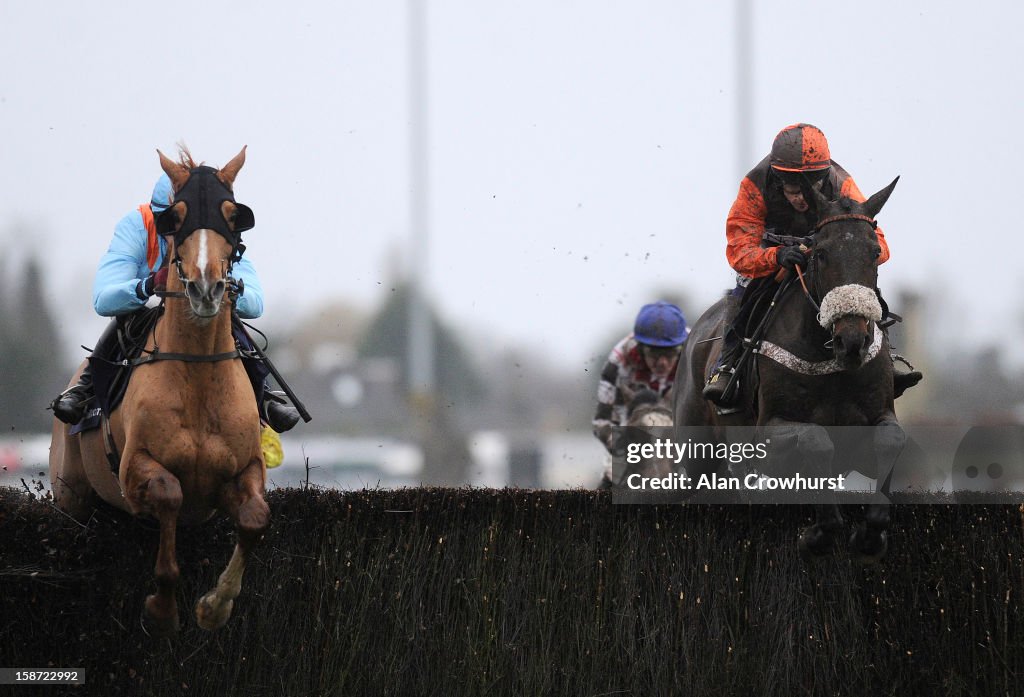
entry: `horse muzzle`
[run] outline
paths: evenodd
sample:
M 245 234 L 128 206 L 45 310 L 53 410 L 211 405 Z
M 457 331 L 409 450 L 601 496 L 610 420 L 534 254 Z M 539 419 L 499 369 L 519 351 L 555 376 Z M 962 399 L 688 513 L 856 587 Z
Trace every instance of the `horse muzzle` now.
M 882 310 L 876 291 L 861 284 L 848 284 L 833 288 L 822 299 L 818 320 L 822 327 L 831 332 L 836 359 L 846 369 L 854 369 L 860 367 L 866 360 L 872 340 L 873 323 L 880 321 L 882 317 Z
M 872 329 L 867 318 L 853 315 L 848 315 L 837 320 L 834 325 L 832 339 L 835 356 L 841 367 L 847 370 L 857 369 L 867 361 L 872 340 Z
M 217 315 L 220 309 L 226 289 L 226 283 L 224 279 L 219 279 L 213 282 L 208 282 L 204 279 L 198 280 L 188 280 L 184 282 L 186 296 L 195 315 L 200 318 L 211 318 Z

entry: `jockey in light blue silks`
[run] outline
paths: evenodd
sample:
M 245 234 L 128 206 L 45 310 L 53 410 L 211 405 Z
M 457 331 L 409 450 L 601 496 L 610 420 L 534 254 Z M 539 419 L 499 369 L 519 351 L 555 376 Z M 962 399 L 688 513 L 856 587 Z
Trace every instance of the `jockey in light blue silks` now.
M 125 215 L 116 225 L 113 238 L 99 265 L 93 287 L 93 307 L 99 315 L 107 317 L 123 316 L 143 309 L 151 297 L 166 284 L 167 266 L 165 262 L 168 244 L 165 237 L 156 233 L 155 217 L 173 202 L 172 186 L 168 176 L 164 173 L 155 184 L 150 202 Z M 231 274 L 245 290 L 235 298 L 235 308 L 239 317 L 249 319 L 261 317 L 264 309 L 261 284 L 251 261 L 244 257 L 233 263 Z M 66 423 L 75 424 L 83 418 L 94 395 L 91 366 L 87 364 L 78 382 L 55 399 L 50 406 L 57 418 Z M 288 430 L 298 422 L 299 414 L 294 408 L 274 398 L 266 400 L 265 411 L 268 423 L 277 432 Z M 117 320 L 109 323 L 97 343 L 92 356 L 108 360 L 118 348 Z M 262 383 L 253 387 L 256 394 L 263 395 Z

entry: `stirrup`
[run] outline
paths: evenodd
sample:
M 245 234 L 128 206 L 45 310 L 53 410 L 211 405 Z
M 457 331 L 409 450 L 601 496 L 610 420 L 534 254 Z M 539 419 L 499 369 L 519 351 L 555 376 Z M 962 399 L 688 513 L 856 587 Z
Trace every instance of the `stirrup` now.
M 62 392 L 48 404 L 48 409 L 53 411 L 55 418 L 68 425 L 74 425 L 80 422 L 88 411 L 88 404 L 95 399 L 95 394 L 91 393 L 90 387 L 76 382 L 76 384 Z M 72 396 L 76 397 L 75 401 L 65 400 Z
M 287 404 L 286 393 L 279 390 L 272 390 L 266 389 L 264 392 L 264 401 L 272 401 L 281 404 Z

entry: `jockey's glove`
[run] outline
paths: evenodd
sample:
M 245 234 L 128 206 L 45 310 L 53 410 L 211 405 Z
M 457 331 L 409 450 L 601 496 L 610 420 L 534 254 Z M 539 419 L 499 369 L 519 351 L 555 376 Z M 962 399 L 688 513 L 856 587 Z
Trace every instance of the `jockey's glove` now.
M 779 249 L 777 253 L 777 262 L 780 267 L 792 270 L 796 266 L 803 268 L 807 267 L 808 259 L 804 252 L 798 246 L 787 246 Z
M 136 294 L 140 299 L 145 300 L 152 296 L 156 290 L 161 290 L 166 288 L 167 274 L 167 268 L 163 267 L 157 271 L 149 274 L 146 278 L 140 281 L 136 289 Z

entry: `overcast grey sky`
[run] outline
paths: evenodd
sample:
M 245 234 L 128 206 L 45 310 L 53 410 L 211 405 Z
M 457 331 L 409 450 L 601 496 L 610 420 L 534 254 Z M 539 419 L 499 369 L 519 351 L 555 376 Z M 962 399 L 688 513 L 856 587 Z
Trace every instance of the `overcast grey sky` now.
M 47 257 L 47 289 L 59 310 L 68 348 L 93 342 L 103 325 L 89 303 L 93 272 L 118 218 L 146 200 L 159 171 L 156 147 L 169 154 L 183 140 L 196 157 L 219 167 L 248 143 L 248 160 L 236 184 L 236 196 L 255 210 L 258 226 L 245 237 L 266 291 L 265 326 L 287 323 L 337 298 L 371 307 L 387 293 L 391 260 L 409 241 L 407 6 L 405 0 L 365 2 L 184 2 L 172 3 L 5 2 L 0 7 L 0 226 L 5 272 L 28 249 Z M 736 161 L 734 2 L 520 0 L 516 2 L 427 1 L 431 253 L 428 290 L 448 322 L 490 342 L 559 346 L 561 365 L 581 372 L 596 343 L 618 327 L 625 334 L 637 309 L 663 287 L 685 291 L 701 310 L 734 280 L 724 257 L 724 221 L 742 175 Z M 900 288 L 921 286 L 941 272 L 952 273 L 953 285 L 936 297 L 951 312 L 976 308 L 960 330 L 983 342 L 996 339 L 1008 317 L 1020 325 L 1018 225 L 1002 200 L 1015 201 L 1024 120 L 1019 33 L 1024 15 L 1021 2 L 808 2 L 753 2 L 754 102 L 750 167 L 764 155 L 779 128 L 802 120 L 822 127 L 838 160 L 869 196 L 899 174 L 901 181 L 880 218 L 894 255 L 879 275 L 891 302 Z

